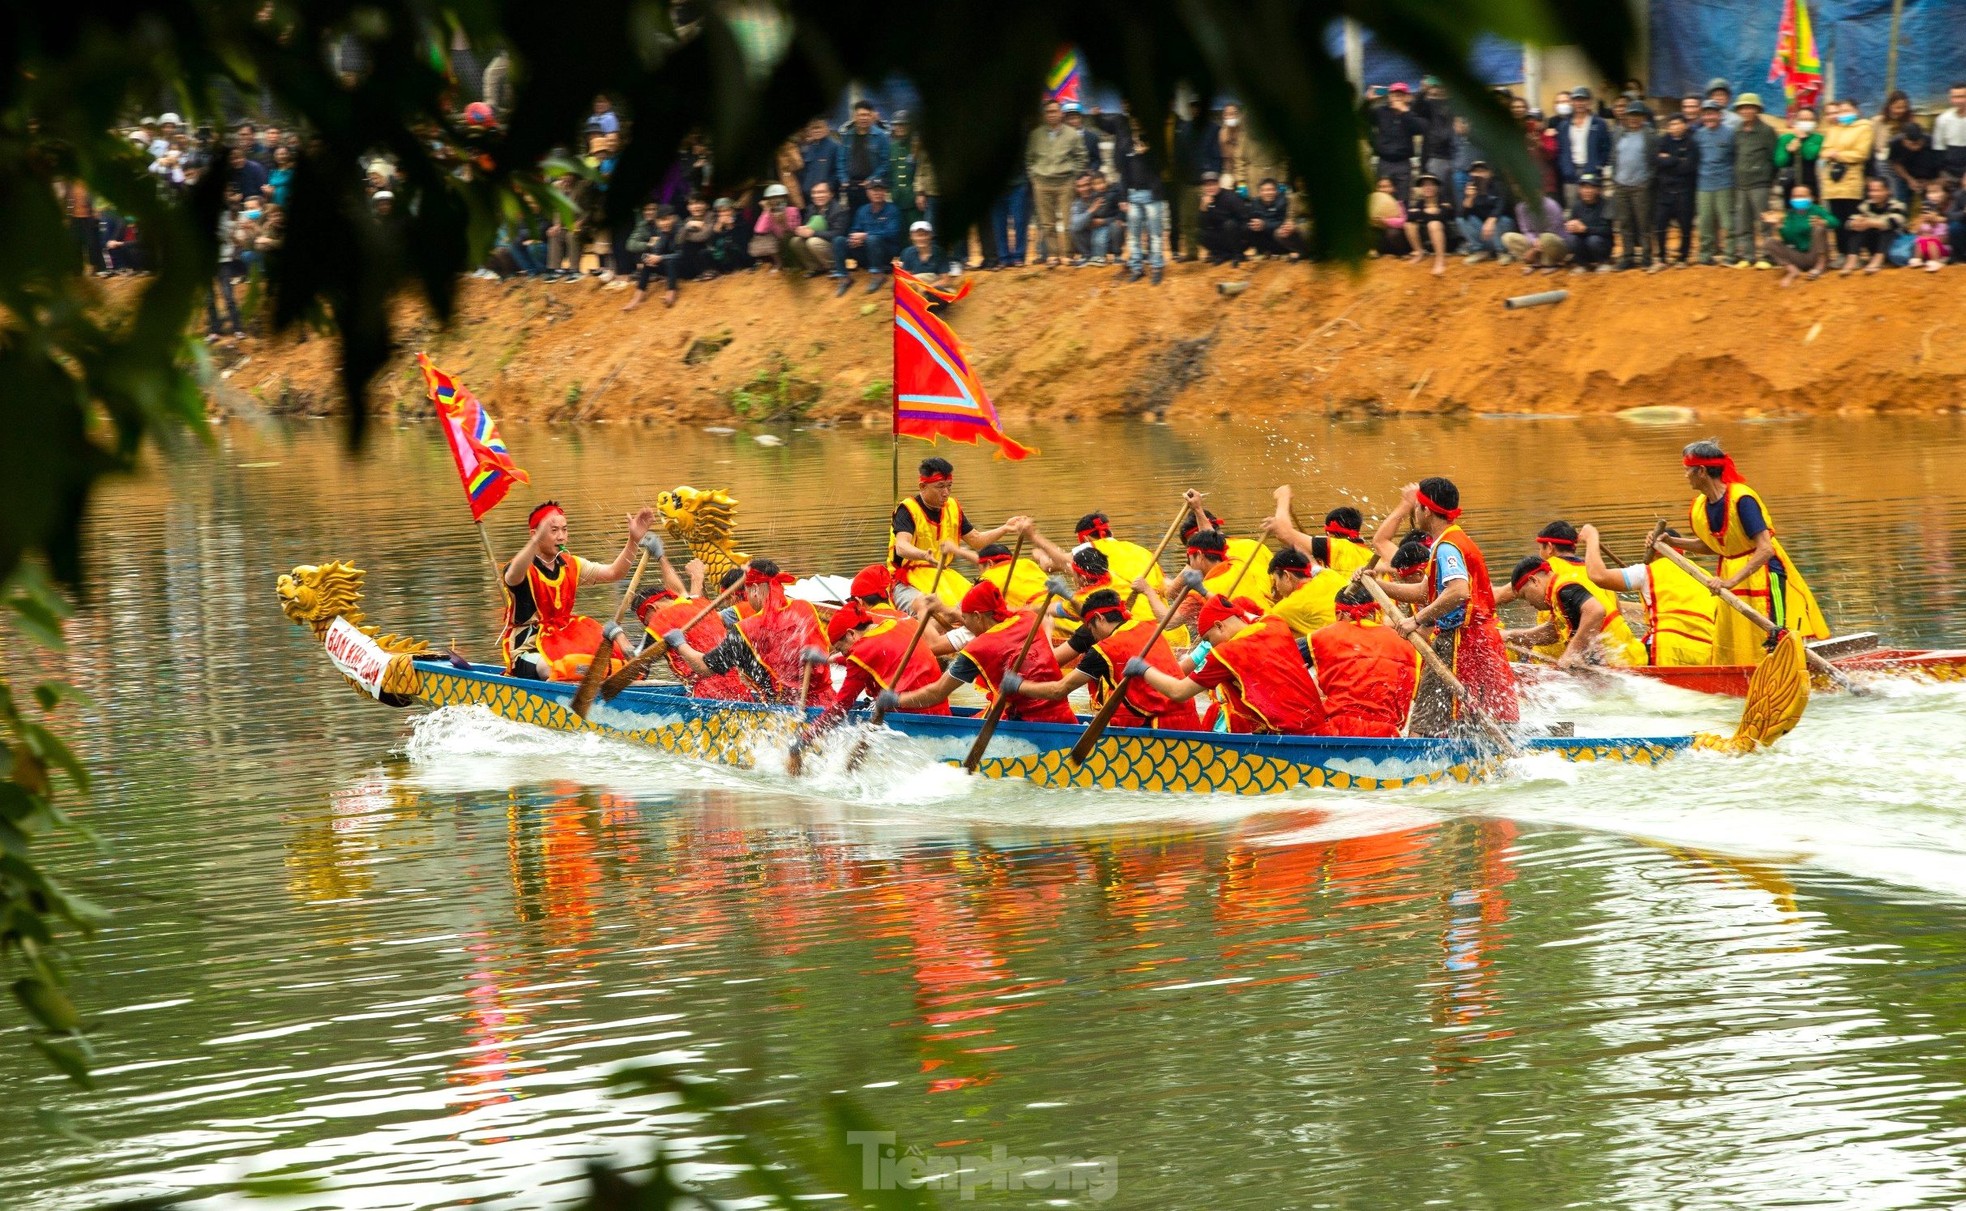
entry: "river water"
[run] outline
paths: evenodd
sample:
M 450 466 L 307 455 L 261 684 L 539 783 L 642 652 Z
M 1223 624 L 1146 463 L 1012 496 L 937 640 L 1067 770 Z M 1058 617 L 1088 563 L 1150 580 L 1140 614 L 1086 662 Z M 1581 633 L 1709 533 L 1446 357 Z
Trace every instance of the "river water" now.
M 1142 1207 L 1957 1207 L 1966 1165 L 1966 806 L 1966 689 L 1898 683 L 1867 700 L 1821 698 L 1778 751 L 1744 760 L 1695 755 L 1655 770 L 1526 763 L 1490 785 L 1249 800 L 1040 791 L 892 761 L 802 784 L 455 713 L 394 713 L 354 695 L 275 606 L 272 577 L 293 564 L 345 557 L 369 570 L 369 619 L 483 656 L 493 650 L 490 575 L 434 430 L 385 430 L 352 462 L 329 427 L 235 427 L 102 497 L 93 521 L 94 596 L 77 621 L 73 675 L 98 702 L 78 736 L 100 780 L 87 814 L 105 847 L 51 846 L 73 885 L 117 914 L 79 954 L 77 993 L 101 1051 L 100 1091 L 72 1094 L 0 1031 L 0 1206 L 84 1207 L 151 1193 L 243 1203 L 225 1188 L 264 1175 L 313 1178 L 322 1189 L 259 1206 L 540 1205 L 572 1197 L 588 1160 L 646 1161 L 657 1137 L 714 1183 L 734 1159 L 728 1143 L 659 1094 L 611 1087 L 621 1066 L 657 1059 L 773 1106 L 837 1146 L 819 1103 L 840 1090 L 924 1161 L 983 1156 L 981 1202 Z M 1055 426 L 1026 434 L 1045 454 L 1016 466 L 958 448 L 959 492 L 979 520 L 1027 510 L 1062 535 L 1081 511 L 1104 506 L 1122 533 L 1151 544 L 1190 484 L 1245 531 L 1287 480 L 1308 520 L 1344 498 L 1383 508 L 1406 479 L 1442 471 L 1461 483 L 1469 527 L 1503 568 L 1551 516 L 1594 521 L 1631 551 L 1656 512 L 1684 516 L 1677 448 L 1706 429 L 1495 417 L 1435 422 Z M 1839 627 L 1934 644 L 1961 640 L 1964 424 L 1940 419 L 1721 425 Z M 574 549 L 608 558 L 628 507 L 680 483 L 734 490 L 745 545 L 801 571 L 850 571 L 879 554 L 890 467 L 882 434 L 790 433 L 774 448 L 738 435 L 608 426 L 507 432 L 537 486 L 492 514 L 500 547 L 517 547 L 525 508 L 549 492 L 569 506 Z M 1570 688 L 1544 692 L 1535 713 L 1657 733 L 1729 725 L 1736 705 L 1650 685 L 1597 702 Z M 92 1143 L 33 1126 L 33 1111 L 61 1110 Z

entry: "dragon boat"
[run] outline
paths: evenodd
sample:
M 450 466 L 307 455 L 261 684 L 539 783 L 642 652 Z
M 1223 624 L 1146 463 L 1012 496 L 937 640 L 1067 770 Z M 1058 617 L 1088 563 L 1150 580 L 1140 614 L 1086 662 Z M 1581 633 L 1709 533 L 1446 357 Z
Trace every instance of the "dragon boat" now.
M 595 703 L 584 720 L 570 708 L 576 685 L 510 677 L 501 668 L 437 654 L 422 641 L 384 634 L 363 624 L 360 606 L 364 573 L 347 563 L 298 566 L 276 582 L 283 613 L 309 629 L 342 676 L 361 692 L 389 706 L 479 706 L 509 720 L 562 732 L 600 732 L 689 757 L 748 767 L 780 760 L 802 719 L 787 708 L 693 697 L 678 685 L 640 683 Z M 1482 739 L 1312 737 L 1114 728 L 1104 732 L 1083 765 L 1068 758 L 1083 725 L 1002 722 L 977 774 L 1053 787 L 1092 787 L 1154 793 L 1266 794 L 1306 787 L 1375 791 L 1494 776 L 1507 761 L 1501 749 Z M 1800 641 L 1789 635 L 1755 671 L 1740 725 L 1733 737 L 1705 733 L 1638 737 L 1528 736 L 1519 743 L 1523 753 L 1579 762 L 1657 763 L 1691 748 L 1743 754 L 1772 742 L 1796 726 L 1806 705 L 1810 685 Z M 890 713 L 880 741 L 926 759 L 957 763 L 966 755 L 982 723 L 978 711 L 960 709 L 948 716 Z M 856 712 L 835 735 L 835 743 L 867 732 L 868 716 Z
M 1966 679 L 1966 649 L 1911 649 L 1878 647 L 1843 655 L 1827 655 L 1830 665 L 1858 680 L 1876 677 L 1907 678 L 1930 681 L 1954 681 Z M 1745 698 L 1757 666 L 1721 666 L 1638 667 L 1616 670 L 1698 692 Z M 1812 671 L 1813 689 L 1833 691 L 1839 689 L 1825 673 Z

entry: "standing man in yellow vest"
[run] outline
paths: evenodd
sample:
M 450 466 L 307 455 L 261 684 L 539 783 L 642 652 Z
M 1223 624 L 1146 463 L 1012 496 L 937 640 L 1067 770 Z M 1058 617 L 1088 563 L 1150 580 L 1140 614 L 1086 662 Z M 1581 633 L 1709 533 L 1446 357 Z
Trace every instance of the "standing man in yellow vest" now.
M 1709 439 L 1687 445 L 1682 454 L 1688 482 L 1696 493 L 1689 503 L 1690 526 L 1699 543 L 1718 557 L 1717 586 L 1731 590 L 1779 627 L 1793 630 L 1802 640 L 1829 638 L 1830 630 L 1809 587 L 1777 538 L 1773 517 L 1758 493 L 1748 486 L 1716 440 Z M 1765 656 L 1764 633 L 1731 609 L 1717 612 L 1712 662 L 1718 665 L 1755 665 Z
M 1578 532 L 1584 551 L 1584 568 L 1593 583 L 1602 588 L 1639 594 L 1648 618 L 1648 631 L 1644 641 L 1649 663 L 1656 667 L 1683 667 L 1711 665 L 1717 599 L 1691 575 L 1654 550 L 1648 563 L 1610 569 L 1603 561 L 1597 528 L 1585 524 Z M 1667 528 L 1665 537 L 1679 539 L 1678 532 Z
M 910 613 L 917 597 L 931 590 L 942 553 L 976 562 L 978 552 L 1017 528 L 1025 519 L 1017 516 L 990 530 L 976 530 L 953 495 L 953 464 L 939 457 L 929 457 L 919 464 L 919 492 L 901 501 L 892 514 L 888 551 L 896 582 L 891 593 L 895 606 Z M 946 606 L 955 611 L 972 583 L 952 569 L 943 573 L 937 596 Z

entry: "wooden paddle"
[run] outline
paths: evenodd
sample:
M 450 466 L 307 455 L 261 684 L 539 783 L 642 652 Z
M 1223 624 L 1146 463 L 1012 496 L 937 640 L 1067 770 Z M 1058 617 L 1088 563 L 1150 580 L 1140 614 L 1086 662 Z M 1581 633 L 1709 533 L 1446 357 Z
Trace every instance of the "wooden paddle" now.
M 1001 719 L 1014 695 L 1001 690 L 984 715 L 979 732 L 961 767 L 970 774 L 975 774 Z M 1031 628 L 1019 648 L 1015 657 L 1006 667 L 1006 672 L 1021 672 L 1027 655 L 1039 633 L 1043 630 L 1050 603 L 1057 596 L 1069 596 L 1069 586 L 1060 576 L 1047 579 L 1047 591 L 1040 603 Z
M 897 686 L 912 660 L 912 656 L 924 635 L 930 616 L 929 602 L 925 602 L 923 612 L 907 645 L 895 674 L 895 682 Z M 863 762 L 871 742 L 870 737 L 864 732 L 860 737 L 846 764 L 846 768 L 850 773 Z M 936 598 L 941 581 L 952 560 L 952 556 L 944 551 L 927 597 L 932 600 Z M 877 700 L 871 716 L 870 727 L 880 727 L 888 713 Z
M 1571 668 L 1562 668 L 1558 659 L 1536 650 L 1505 640 L 1505 648 L 1527 662 L 1534 663 L 1587 680 L 1601 683 L 1609 674 L 1605 669 L 1588 665 Z
M 576 716 L 585 719 L 612 663 L 603 653 L 612 651 L 623 620 L 633 600 L 651 555 L 650 547 L 643 545 L 630 580 L 618 604 L 610 627 L 604 628 L 602 641 L 596 648 L 570 705 Z M 661 548 L 659 537 L 654 545 L 658 555 Z M 655 537 L 652 531 L 644 539 Z
M 610 700 L 638 678 L 659 658 L 668 650 L 667 644 L 658 637 L 651 640 L 647 647 L 625 666 L 607 678 L 600 689 L 602 697 Z M 717 610 L 743 587 L 741 580 L 724 590 L 679 629 L 686 633 L 710 614 Z
M 1069 759 L 1074 766 L 1082 766 L 1123 700 L 1125 690 L 1132 680 L 1116 668 L 1114 687 L 1069 754 Z M 1178 607 L 1188 594 L 1200 585 L 1201 576 L 1190 568 L 1181 574 L 1179 588 L 1141 651 L 1143 657 L 1160 638 L 1178 613 Z
M 1653 548 L 1698 581 L 1723 602 L 1767 634 L 1773 635 L 1778 629 L 1767 617 L 1729 590 L 1721 586 L 1717 579 L 1699 567 L 1662 539 L 1654 542 Z M 1834 684 L 1845 691 L 1858 696 L 1870 694 L 1869 689 L 1859 686 L 1846 674 L 1821 655 L 1804 646 L 1805 658 L 1811 669 L 1825 675 Z
M 799 777 L 802 773 L 803 752 L 806 741 L 804 732 L 809 686 L 816 667 L 829 663 L 826 653 L 819 648 L 808 646 L 801 651 L 802 672 L 794 716 L 798 730 L 788 751 L 787 770 L 788 776 Z
M 1150 557 L 1149 571 L 1159 573 L 1159 561 L 1168 546 L 1178 533 L 1183 520 L 1190 512 L 1189 506 L 1184 497 L 1183 504 Z M 1125 601 L 1125 612 L 1130 616 L 1133 605 L 1140 595 L 1140 591 L 1136 590 Z
M 1479 704 L 1427 641 L 1416 631 L 1405 636 L 1429 670 L 1441 679 L 1507 755 L 1512 758 L 1520 756 L 1520 751 L 1509 736 Z M 1394 601 L 1373 576 L 1360 576 L 1357 581 L 1365 586 L 1389 618 L 1398 618 L 1400 614 Z

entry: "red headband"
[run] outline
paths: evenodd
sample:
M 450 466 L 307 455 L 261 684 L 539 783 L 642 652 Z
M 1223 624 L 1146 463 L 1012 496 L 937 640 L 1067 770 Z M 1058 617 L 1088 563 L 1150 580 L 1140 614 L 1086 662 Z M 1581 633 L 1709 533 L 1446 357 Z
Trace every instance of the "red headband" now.
M 1002 564 L 1010 563 L 1012 558 L 1009 553 L 993 555 L 978 555 L 978 565 L 984 567 L 992 567 Z
M 1088 609 L 1081 610 L 1081 621 L 1088 621 L 1093 618 L 1104 615 L 1110 615 L 1117 618 L 1123 618 L 1126 610 L 1120 605 L 1114 604 Z
M 1089 526 L 1076 531 L 1077 537 L 1083 541 L 1100 538 L 1111 538 L 1112 532 L 1109 523 L 1103 519 L 1097 519 Z
M 1718 458 L 1701 457 L 1688 455 L 1683 460 L 1683 465 L 1690 468 L 1697 467 L 1709 470 L 1719 470 L 1721 482 L 1729 485 L 1745 482 L 1739 474 L 1731 457 L 1724 455 Z
M 1093 588 L 1103 587 L 1112 583 L 1111 573 L 1092 573 L 1075 565 L 1075 572 L 1084 585 Z
M 1443 508 L 1429 497 L 1422 491 L 1417 491 L 1416 496 L 1416 502 L 1422 507 L 1441 516 L 1449 521 L 1455 521 L 1461 514 L 1461 509 L 1457 507 L 1452 509 Z
M 1540 536 L 1535 540 L 1540 543 L 1566 548 L 1574 548 L 1577 544 L 1577 539 L 1549 536 Z
M 954 476 L 950 473 L 942 473 L 938 472 L 920 476 L 919 485 L 925 486 L 937 483 L 952 482 Z
M 1337 617 L 1349 620 L 1358 620 L 1369 616 L 1378 611 L 1379 607 L 1376 602 L 1368 601 L 1363 603 L 1353 604 L 1340 602 L 1334 603 L 1334 610 Z
M 553 514 L 560 514 L 563 518 L 565 515 L 564 510 L 556 504 L 547 504 L 538 507 L 534 510 L 528 521 L 529 529 L 536 528 Z
M 1526 582 L 1538 575 L 1551 570 L 1550 564 L 1546 561 L 1539 563 L 1512 580 L 1512 588 L 1519 593 Z
M 797 583 L 797 578 L 791 574 L 781 572 L 774 575 L 766 574 L 747 564 L 742 583 L 747 586 L 764 585 L 790 585 Z
M 1356 540 L 1360 539 L 1360 530 L 1353 528 L 1349 528 L 1336 521 L 1327 520 L 1324 527 L 1326 534 L 1335 537 L 1341 537 Z
M 1187 554 L 1192 555 L 1202 554 L 1211 556 L 1219 560 L 1226 560 L 1228 557 L 1226 549 L 1219 549 L 1194 545 L 1187 545 L 1186 550 Z

